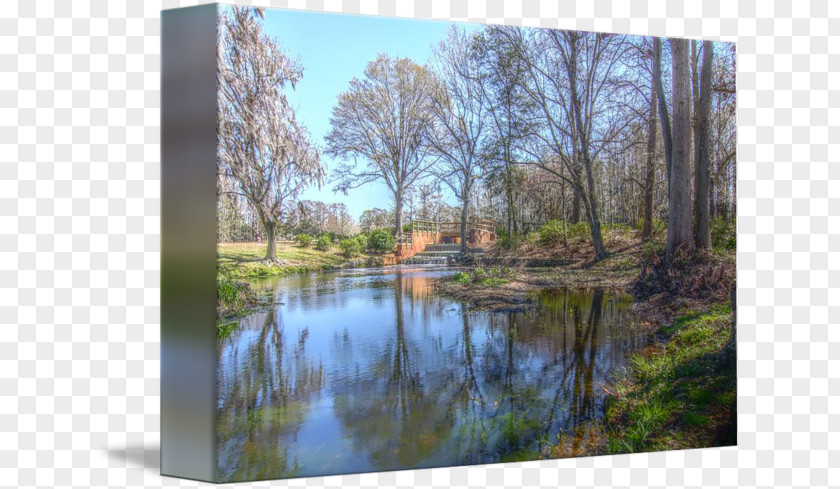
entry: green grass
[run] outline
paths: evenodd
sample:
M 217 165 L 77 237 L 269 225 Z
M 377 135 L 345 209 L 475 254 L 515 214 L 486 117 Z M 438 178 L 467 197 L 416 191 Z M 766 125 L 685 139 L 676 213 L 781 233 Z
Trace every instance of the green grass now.
M 253 300 L 253 293 L 247 283 L 238 280 L 228 275 L 220 275 L 217 280 L 217 298 L 219 309 L 219 316 L 231 315 L 241 311 L 248 307 Z
M 460 271 L 452 276 L 452 280 L 457 283 L 467 286 L 471 285 L 480 286 L 489 286 L 489 287 L 506 285 L 511 282 L 506 278 L 512 276 L 512 270 L 505 267 L 484 269 L 479 267 L 468 271 Z
M 354 261 L 342 256 L 338 250 L 321 251 L 289 243 L 277 243 L 277 264 L 263 262 L 267 245 L 263 243 L 219 243 L 217 247 L 217 328 L 219 338 L 226 338 L 237 328 L 238 322 L 231 319 L 246 312 L 257 303 L 257 296 L 246 282 L 250 279 L 341 268 L 352 263 L 373 266 L 381 265 L 381 257 L 361 255 Z
M 325 251 L 302 247 L 295 244 L 277 243 L 277 254 L 278 264 L 269 264 L 262 261 L 265 256 L 267 244 L 263 243 L 220 243 L 217 247 L 217 268 L 220 274 L 228 275 L 234 278 L 247 279 L 333 269 L 347 265 L 350 260 L 342 255 L 339 249 L 332 249 Z M 374 265 L 375 258 L 362 256 L 370 265 Z
M 238 326 L 238 321 L 230 321 L 233 317 L 243 314 L 251 307 L 257 303 L 256 295 L 248 283 L 223 273 L 217 276 L 217 333 L 219 338 L 227 338 Z
M 608 398 L 606 405 L 606 452 L 621 453 L 714 446 L 720 431 L 730 429 L 727 422 L 736 397 L 736 378 L 734 365 L 719 366 L 717 357 L 729 339 L 731 316 L 730 307 L 716 306 L 709 310 L 686 314 L 657 332 L 668 339 L 663 348 L 654 349 L 652 353 L 633 356 L 631 374 L 620 380 L 615 387 L 618 396 Z

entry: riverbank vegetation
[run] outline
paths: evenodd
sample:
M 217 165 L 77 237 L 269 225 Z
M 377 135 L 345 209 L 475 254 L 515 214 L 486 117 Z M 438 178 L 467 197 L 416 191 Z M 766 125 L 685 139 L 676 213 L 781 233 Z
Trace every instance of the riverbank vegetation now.
M 317 243 L 306 246 L 290 242 L 279 242 L 275 245 L 276 261 L 269 263 L 262 260 L 266 251 L 266 243 L 219 243 L 217 249 L 217 270 L 219 274 L 239 279 L 252 279 L 273 276 L 355 267 L 382 266 L 382 253 L 362 247 L 364 236 L 352 238 L 353 242 L 350 251 L 343 244 L 351 238 L 340 239 L 337 246 L 333 245 L 332 240 L 328 237 L 322 241 L 322 246 L 318 248 Z
M 725 349 L 730 340 L 732 312 L 728 305 L 715 305 L 703 311 L 690 311 L 656 331 L 661 341 L 649 350 L 633 357 L 632 374 L 621 379 L 613 386 L 605 406 L 606 453 L 620 453 L 705 447 L 734 444 L 737 430 L 733 422 L 736 408 L 736 387 L 735 362 L 725 360 Z

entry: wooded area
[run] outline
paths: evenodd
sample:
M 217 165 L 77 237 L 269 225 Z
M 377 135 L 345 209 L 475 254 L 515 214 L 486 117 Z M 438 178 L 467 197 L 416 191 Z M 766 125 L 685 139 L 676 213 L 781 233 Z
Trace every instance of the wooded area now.
M 332 112 L 331 129 L 323 144 L 312 140 L 283 93 L 301 80 L 301 66 L 261 30 L 261 9 L 231 8 L 220 19 L 219 78 L 219 241 L 272 241 L 279 235 L 290 237 L 301 233 L 349 236 L 387 226 L 399 235 L 412 220 L 450 220 L 465 223 L 474 216 L 497 222 L 500 246 L 514 246 L 520 238 L 555 220 L 562 228 L 584 222 L 596 261 L 608 257 L 601 227 L 608 225 L 638 229 L 643 240 L 651 237 L 655 229 L 667 228 L 667 260 L 680 248 L 710 248 L 713 223 L 724 223 L 731 229 L 736 214 L 735 127 L 735 50 L 732 44 L 622 35 L 489 25 L 473 33 L 453 27 L 435 49 L 432 63 L 424 66 L 410 59 L 381 54 L 341 94 Z M 383 182 L 393 194 L 392 207 L 367 210 L 357 223 L 348 213 L 345 205 L 298 200 L 304 188 L 328 183 L 335 191 L 344 193 L 375 181 Z M 320 151 L 341 163 L 326 169 Z M 269 245 L 266 260 L 275 258 Z

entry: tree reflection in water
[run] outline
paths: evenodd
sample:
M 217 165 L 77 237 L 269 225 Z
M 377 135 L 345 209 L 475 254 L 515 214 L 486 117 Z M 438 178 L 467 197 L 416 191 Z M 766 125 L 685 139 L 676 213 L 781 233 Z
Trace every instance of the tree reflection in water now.
M 634 331 L 628 296 L 601 289 L 545 292 L 540 297 L 541 308 L 526 312 L 504 313 L 476 312 L 431 294 L 430 283 L 443 272 L 408 271 L 364 276 L 317 273 L 305 281 L 277 280 L 277 293 L 294 306 L 245 317 L 242 328 L 219 348 L 219 469 L 230 480 L 396 469 L 534 459 L 539 454 L 540 440 L 554 441 L 558 433 L 573 434 L 584 422 L 600 417 L 604 391 L 598 388 L 616 368 L 627 364 L 631 353 L 649 341 Z M 574 439 L 573 453 L 584 454 L 588 448 Z
M 310 399 L 324 386 L 323 366 L 309 363 L 305 357 L 306 329 L 294 342 L 288 342 L 276 310 L 273 308 L 263 315 L 261 328 L 246 331 L 253 333 L 246 339 L 241 337 L 236 347 L 225 352 L 231 357 L 219 360 L 229 368 L 219 370 L 219 401 L 217 431 L 220 477 L 226 480 L 246 480 L 295 476 L 300 468 L 296 457 L 286 449 L 283 440 L 295 438 L 307 414 Z

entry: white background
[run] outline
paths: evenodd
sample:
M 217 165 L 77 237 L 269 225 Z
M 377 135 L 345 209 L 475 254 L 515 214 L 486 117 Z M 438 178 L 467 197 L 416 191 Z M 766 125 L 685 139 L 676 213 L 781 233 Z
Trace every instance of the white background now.
M 129 1 L 49 2 L 22 0 L 0 6 L 0 484 L 11 487 L 198 485 L 159 476 L 159 131 L 160 9 L 194 4 L 190 2 Z M 838 297 L 840 246 L 837 217 L 840 208 L 838 111 L 840 88 L 840 1 L 815 0 L 667 2 L 661 0 L 481 2 L 413 1 L 256 1 L 260 5 L 399 16 L 517 24 L 664 36 L 698 37 L 738 42 L 738 123 L 739 447 L 264 482 L 255 485 L 328 487 L 413 486 L 431 487 L 540 486 L 642 486 L 819 487 L 840 479 L 837 467 L 840 457 L 840 345 Z

